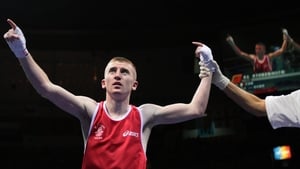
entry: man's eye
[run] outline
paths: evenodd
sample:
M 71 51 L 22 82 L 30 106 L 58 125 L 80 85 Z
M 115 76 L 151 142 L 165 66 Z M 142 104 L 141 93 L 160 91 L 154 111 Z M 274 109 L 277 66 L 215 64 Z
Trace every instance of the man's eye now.
M 111 73 L 112 72 L 116 72 L 116 69 L 110 69 L 109 72 Z
M 129 74 L 129 71 L 127 70 L 121 70 L 121 73 L 124 74 Z

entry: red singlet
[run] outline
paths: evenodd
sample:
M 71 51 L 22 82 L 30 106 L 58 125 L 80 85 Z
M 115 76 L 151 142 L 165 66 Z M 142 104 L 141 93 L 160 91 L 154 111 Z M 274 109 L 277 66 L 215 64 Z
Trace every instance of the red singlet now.
M 142 145 L 142 121 L 141 116 L 139 110 L 135 106 L 131 106 L 130 110 L 126 114 L 122 119 L 117 120 L 113 120 L 109 117 L 105 108 L 104 107 L 104 102 L 100 102 L 99 105 L 98 110 L 92 122 L 92 126 L 88 137 L 83 158 L 82 169 L 146 169 L 146 165 L 147 161 L 146 155 Z
M 254 63 L 253 69 L 254 73 L 268 72 L 272 71 L 272 65 L 268 56 L 266 55 L 265 54 L 262 60 L 259 60 L 256 56 Z

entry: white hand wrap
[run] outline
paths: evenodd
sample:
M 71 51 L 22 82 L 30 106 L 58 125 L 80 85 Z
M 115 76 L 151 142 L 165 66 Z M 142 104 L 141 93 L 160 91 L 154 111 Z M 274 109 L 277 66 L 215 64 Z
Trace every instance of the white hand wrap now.
M 217 86 L 220 90 L 224 90 L 226 87 L 230 82 L 230 81 L 227 77 L 223 75 L 216 61 L 212 61 L 212 63 L 216 69 L 216 70 L 213 75 L 212 82 L 215 86 Z
M 208 61 L 213 60 L 213 56 L 210 48 L 207 46 L 203 44 L 203 45 L 200 49 L 200 60 L 204 62 L 205 63 L 210 62 Z
M 211 66 L 212 64 L 215 69 L 215 72 L 213 73 L 212 82 L 213 84 L 219 88 L 219 89 L 224 90 L 229 83 L 231 81 L 225 76 L 224 76 L 220 70 L 218 65 L 216 61 L 212 60 L 214 61 L 211 61 Z M 201 79 L 209 76 L 211 72 L 211 71 L 204 62 L 201 61 L 199 62 L 200 70 L 199 76 Z
M 19 27 L 15 27 L 17 28 L 13 32 L 17 34 L 19 38 L 16 38 L 12 40 L 6 39 L 6 41 L 10 48 L 17 58 L 23 58 L 27 56 L 28 55 L 28 51 L 26 47 L 26 40 L 21 29 Z
M 215 71 L 215 68 L 213 64 L 212 65 L 213 57 L 212 52 L 210 48 L 207 46 L 203 44 L 202 48 L 201 46 L 200 48 L 199 55 L 200 55 L 199 57 L 201 61 L 205 64 L 207 68 L 213 72 Z

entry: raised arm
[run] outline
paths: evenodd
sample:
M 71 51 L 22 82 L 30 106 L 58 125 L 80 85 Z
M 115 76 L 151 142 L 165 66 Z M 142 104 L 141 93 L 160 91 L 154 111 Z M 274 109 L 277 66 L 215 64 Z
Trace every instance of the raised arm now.
M 151 104 L 145 104 L 140 107 L 144 113 L 148 115 L 145 121 L 147 121 L 154 126 L 160 124 L 169 124 L 181 122 L 201 117 L 206 116 L 205 112 L 207 107 L 208 102 L 210 93 L 212 75 L 208 75 L 207 77 L 202 78 L 195 92 L 193 97 L 189 103 L 176 103 L 164 106 L 160 106 Z M 203 44 L 198 42 L 193 42 L 193 44 L 197 46 L 195 53 L 197 57 L 204 60 L 208 67 L 210 66 L 210 62 L 214 59 L 213 58 L 210 48 Z M 211 69 L 208 71 L 214 71 L 214 67 L 210 67 Z M 178 90 L 182 90 L 179 86 Z
M 288 45 L 286 46 L 291 47 L 291 50 L 296 50 L 294 51 L 300 52 L 300 44 L 293 40 L 293 38 L 291 38 L 291 37 L 288 33 L 287 29 L 284 28 L 283 30 L 283 34 L 284 34 L 287 40 Z
M 216 70 L 213 75 L 212 83 L 218 87 L 221 90 L 231 99 L 242 108 L 246 111 L 256 116 L 266 116 L 266 111 L 265 100 L 258 97 L 240 88 L 229 80 L 226 76 L 223 75 L 216 61 L 212 62 L 215 64 Z M 200 77 L 206 77 L 209 73 L 208 68 L 202 63 L 200 63 Z
M 249 61 L 253 62 L 255 58 L 255 55 L 254 54 L 250 54 L 243 51 L 237 46 L 232 36 L 230 35 L 228 35 L 226 39 L 227 42 L 231 48 L 232 48 L 236 55 L 237 55 Z
M 286 51 L 288 42 L 288 34 L 286 29 L 282 29 L 283 37 L 283 39 L 281 47 L 273 52 L 269 53 L 268 55 L 270 59 L 280 56 Z
M 92 112 L 96 109 L 96 102 L 93 100 L 86 97 L 76 96 L 59 86 L 52 83 L 46 74 L 41 68 L 34 60 L 30 53 L 26 47 L 26 40 L 21 29 L 9 18 L 7 21 L 11 27 L 4 35 L 4 38 L 9 46 L 11 50 L 18 59 L 28 79 L 34 88 L 39 94 L 52 102 L 60 108 L 65 111 L 75 116 L 80 119 L 84 118 L 88 119 L 87 115 L 91 116 Z

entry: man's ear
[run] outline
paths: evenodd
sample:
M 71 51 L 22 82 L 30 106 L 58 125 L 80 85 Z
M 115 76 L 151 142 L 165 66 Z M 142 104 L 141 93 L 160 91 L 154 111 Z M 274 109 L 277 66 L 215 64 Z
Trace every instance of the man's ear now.
M 135 91 L 137 89 L 138 85 L 138 81 L 136 81 L 133 83 L 132 90 Z
M 102 79 L 101 81 L 101 85 L 102 89 L 105 89 L 106 87 L 105 79 Z

